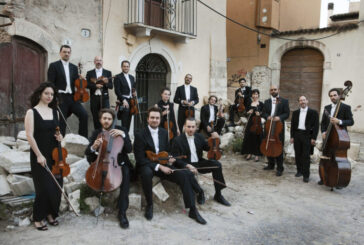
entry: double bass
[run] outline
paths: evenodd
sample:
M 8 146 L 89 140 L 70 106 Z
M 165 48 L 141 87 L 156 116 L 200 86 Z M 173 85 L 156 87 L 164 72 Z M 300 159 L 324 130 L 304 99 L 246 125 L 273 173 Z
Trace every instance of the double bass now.
M 79 72 L 79 77 L 76 81 L 75 79 L 75 86 L 74 101 L 87 102 L 89 99 L 89 94 L 86 89 L 87 87 L 87 80 L 83 79 L 81 76 L 82 68 L 82 64 L 80 63 L 78 64 Z
M 335 186 L 340 188 L 348 186 L 351 178 L 351 165 L 347 158 L 347 152 L 350 147 L 350 139 L 348 133 L 345 128 L 339 125 L 330 122 L 327 129 L 325 138 L 323 142 L 322 149 L 322 155 L 320 158 L 319 170 L 319 174 L 322 180 L 324 185 L 331 187 L 331 192 Z M 345 88 L 342 93 L 340 99 L 337 104 L 333 117 L 337 117 L 339 110 L 340 110 L 341 100 L 345 100 L 345 98 L 352 87 L 352 82 L 347 80 L 344 84 Z M 329 112 L 325 111 L 326 116 L 330 116 Z

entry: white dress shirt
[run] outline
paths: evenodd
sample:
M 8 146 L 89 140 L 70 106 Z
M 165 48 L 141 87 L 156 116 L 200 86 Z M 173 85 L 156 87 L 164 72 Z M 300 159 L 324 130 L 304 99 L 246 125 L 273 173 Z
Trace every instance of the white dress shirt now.
M 334 117 L 335 112 L 337 104 L 332 104 L 331 107 L 330 116 L 333 117 Z M 339 120 L 339 125 L 342 125 L 342 120 Z
M 243 95 L 243 97 L 245 97 L 244 94 L 244 91 L 247 89 L 244 87 L 239 89 L 241 90 L 241 92 Z
M 129 95 L 123 95 L 124 97 L 131 98 L 132 96 L 132 89 L 130 80 L 129 75 L 130 74 L 123 73 L 126 80 L 128 84 L 130 91 Z
M 102 76 L 103 69 L 101 68 L 99 69 L 95 68 L 96 76 L 96 78 L 98 78 Z M 101 89 L 97 88 L 99 89 L 96 89 L 95 94 L 96 95 L 100 95 L 102 94 Z
M 155 148 L 155 153 L 158 154 L 159 152 L 159 143 L 158 128 L 156 129 L 151 128 L 148 124 L 148 126 L 149 130 L 151 134 Z M 155 171 L 158 171 L 159 169 L 160 164 L 157 164 L 155 168 Z
M 214 106 L 209 104 L 209 108 L 210 112 L 209 122 L 215 121 L 215 110 Z
M 67 61 L 61 60 L 65 72 L 66 82 L 67 83 L 66 88 L 65 90 L 60 90 L 57 92 L 62 93 L 67 93 L 72 94 L 71 84 L 70 79 L 69 62 Z
M 189 146 L 191 154 L 191 162 L 196 163 L 194 162 L 198 162 L 198 158 L 196 150 L 196 148 L 194 140 L 194 136 L 189 136 L 186 132 L 186 135 Z
M 271 114 L 272 118 L 274 116 L 276 105 L 277 98 L 271 96 L 272 105 Z
M 306 118 L 308 109 L 307 105 L 304 109 L 302 108 L 300 108 L 299 120 L 298 129 L 302 130 L 306 130 L 305 125 Z
M 186 100 L 189 101 L 190 99 L 190 85 L 186 85 L 185 83 L 184 87 L 185 85 L 185 92 Z

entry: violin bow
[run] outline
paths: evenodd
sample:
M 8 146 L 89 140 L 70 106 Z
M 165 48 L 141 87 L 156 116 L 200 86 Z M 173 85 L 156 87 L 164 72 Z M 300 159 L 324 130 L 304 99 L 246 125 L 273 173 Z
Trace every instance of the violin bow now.
M 57 109 L 59 112 L 66 125 L 66 126 L 70 132 L 71 133 L 73 133 L 68 125 L 66 120 L 61 110 L 57 104 Z
M 224 186 L 225 187 L 230 189 L 236 192 L 240 192 L 234 188 L 230 187 L 223 183 L 217 180 L 212 177 L 203 175 L 204 174 L 198 173 L 200 177 L 201 176 L 204 177 L 208 179 L 212 180 L 217 183 Z

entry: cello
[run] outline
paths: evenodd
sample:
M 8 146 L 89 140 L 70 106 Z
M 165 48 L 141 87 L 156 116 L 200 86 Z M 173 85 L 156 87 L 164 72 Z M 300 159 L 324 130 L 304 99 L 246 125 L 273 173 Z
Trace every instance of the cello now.
M 347 151 L 350 147 L 350 139 L 348 133 L 345 128 L 339 125 L 330 122 L 327 129 L 325 138 L 323 142 L 322 149 L 322 155 L 320 158 L 319 170 L 319 174 L 322 180 L 324 185 L 331 187 L 331 192 L 335 186 L 336 187 L 340 188 L 348 186 L 351 178 L 351 165 L 347 158 Z M 352 87 L 352 82 L 347 80 L 344 84 L 345 88 L 342 93 L 340 99 L 337 104 L 333 117 L 337 117 L 339 110 L 340 110 L 341 100 L 345 100 L 345 98 Z M 325 111 L 326 116 L 330 116 L 329 112 Z
M 87 80 L 83 79 L 81 76 L 82 68 L 82 64 L 80 63 L 78 64 L 79 72 L 79 77 L 76 81 L 75 79 L 75 86 L 76 90 L 74 96 L 74 101 L 86 102 L 88 101 L 90 96 L 86 89 L 87 85 Z
M 268 157 L 277 157 L 281 155 L 283 151 L 283 145 L 281 141 L 279 136 L 281 133 L 283 129 L 283 123 L 280 121 L 275 121 L 273 120 L 276 115 L 277 111 L 278 104 L 280 103 L 279 98 L 276 98 L 276 105 L 275 110 L 273 115 L 270 119 L 266 121 L 265 128 L 265 132 L 267 132 L 266 136 L 265 137 L 262 141 L 260 146 L 260 150 L 262 154 Z

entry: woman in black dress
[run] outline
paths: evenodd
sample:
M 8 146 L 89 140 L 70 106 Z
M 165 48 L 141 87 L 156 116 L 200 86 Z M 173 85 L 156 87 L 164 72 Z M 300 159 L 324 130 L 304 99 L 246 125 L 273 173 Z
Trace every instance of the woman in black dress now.
M 260 151 L 260 146 L 262 138 L 262 134 L 258 134 L 255 132 L 251 132 L 250 128 L 251 128 L 254 117 L 260 116 L 262 112 L 264 106 L 263 102 L 259 101 L 259 97 L 260 93 L 258 89 L 253 89 L 252 92 L 252 97 L 248 103 L 246 111 L 247 111 L 248 116 L 249 120 L 247 123 L 245 131 L 244 138 L 241 151 L 242 154 L 248 154 L 245 159 L 249 160 L 252 156 L 253 155 L 255 155 L 255 161 L 259 161 L 259 156 L 261 156 L 262 155 Z
M 57 141 L 62 141 L 62 134 L 56 135 L 55 132 L 56 127 L 59 126 L 59 116 L 56 109 L 57 103 L 57 94 L 56 89 L 51 82 L 46 82 L 41 84 L 33 93 L 30 98 L 32 108 L 27 111 L 25 118 L 25 125 L 26 135 L 31 148 L 30 153 L 31 167 L 31 171 L 35 188 L 36 195 L 33 207 L 33 218 L 36 228 L 43 231 L 48 229 L 46 223 L 54 226 L 58 225 L 58 221 L 55 219 L 58 215 L 59 207 L 61 199 L 61 192 L 52 178 L 45 168 L 46 163 L 51 170 L 54 162 L 51 155 L 53 150 L 57 145 Z M 58 181 L 61 186 L 63 185 L 63 180 L 61 176 Z
M 173 134 L 173 138 L 172 139 L 177 136 L 181 134 L 177 126 L 176 121 L 174 110 L 174 104 L 170 102 L 169 102 L 171 94 L 171 92 L 169 88 L 163 88 L 161 91 L 161 99 L 158 103 L 157 106 L 161 109 L 162 113 L 161 121 L 160 123 L 160 127 L 162 127 L 168 130 L 168 129 L 169 128 L 165 127 L 165 123 L 167 120 L 167 114 L 169 114 L 169 121 L 172 122 L 173 126 L 172 126 L 171 130 Z

